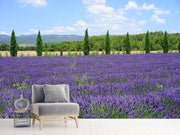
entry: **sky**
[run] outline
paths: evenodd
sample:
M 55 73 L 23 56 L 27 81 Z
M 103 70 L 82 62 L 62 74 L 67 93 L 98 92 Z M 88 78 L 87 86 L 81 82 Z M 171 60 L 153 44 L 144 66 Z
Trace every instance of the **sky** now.
M 145 33 L 148 29 L 150 32 L 159 31 L 165 31 L 165 30 L 169 33 L 175 33 L 180 32 L 180 0 L 0 0 L 0 34 L 10 35 L 13 29 L 15 30 L 16 36 L 24 35 L 37 34 L 40 29 L 42 35 L 47 34 L 70 35 L 84 35 L 86 27 L 88 28 L 88 32 L 90 36 L 97 35 L 104 35 L 109 30 L 110 35 L 123 35 L 127 33 L 134 34 Z

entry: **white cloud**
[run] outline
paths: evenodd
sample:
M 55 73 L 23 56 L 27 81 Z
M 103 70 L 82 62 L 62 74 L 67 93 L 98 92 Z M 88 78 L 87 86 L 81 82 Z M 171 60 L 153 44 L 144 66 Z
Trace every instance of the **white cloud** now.
M 126 17 L 126 11 L 123 9 L 117 9 L 117 10 L 110 6 L 107 6 L 105 0 L 102 2 L 92 2 L 91 0 L 91 4 L 83 1 L 83 2 L 85 5 L 87 10 L 88 16 L 90 20 L 89 22 L 86 22 L 82 20 L 78 20 L 74 25 L 75 31 L 77 31 L 80 33 L 84 34 L 84 31 L 87 27 L 91 36 L 92 35 L 95 33 L 97 34 L 95 35 L 100 35 L 106 33 L 108 29 L 111 32 L 109 33 L 118 34 L 126 34 L 127 32 L 134 33 L 138 33 L 142 32 L 141 26 L 145 24 L 147 22 L 144 20 L 140 21 L 131 19 Z
M 154 10 L 154 13 L 157 15 L 165 15 L 170 14 L 170 10 L 166 10 L 166 11 L 158 9 Z
M 62 26 L 56 26 L 51 29 L 41 30 L 42 35 L 43 34 L 76 34 L 76 33 L 84 35 L 84 32 L 87 27 L 90 35 L 95 35 L 93 34 L 99 35 L 104 34 L 109 30 L 111 34 L 125 34 L 128 32 L 131 34 L 139 33 L 144 32 L 142 28 L 145 24 L 147 24 L 150 19 L 153 23 L 158 24 L 163 24 L 167 22 L 163 19 L 158 17 L 160 16 L 159 15 L 165 14 L 164 12 L 165 11 L 158 8 L 154 5 L 153 4 L 147 5 L 145 2 L 142 6 L 137 5 L 135 1 L 129 1 L 127 5 L 126 5 L 122 8 L 116 9 L 110 6 L 107 6 L 106 1 L 107 0 L 82 0 L 83 4 L 84 3 L 87 15 L 89 21 L 79 20 L 76 21 L 72 27 Z M 144 18 L 139 19 L 135 17 L 128 17 L 127 14 L 127 10 L 131 10 L 130 9 L 136 10 L 135 14 L 136 13 L 140 15 L 143 14 L 144 9 L 145 10 L 151 11 L 151 15 L 149 16 L 149 20 L 148 20 L 142 19 Z M 26 34 L 37 34 L 38 30 L 34 29 L 32 29 L 25 33 Z M 169 14 L 171 12 L 167 9 L 166 14 Z
M 139 25 L 143 26 L 144 25 L 148 22 L 145 20 L 141 20 L 140 22 L 139 20 Z
M 11 35 L 11 33 L 9 32 L 1 31 L 0 34 L 5 35 Z
M 43 29 L 42 34 L 62 34 L 66 32 L 71 32 L 75 31 L 74 27 L 70 27 L 60 26 L 56 26 L 53 28 L 48 30 L 44 30 Z
M 54 26 L 56 27 L 51 28 L 53 29 L 41 30 L 41 34 L 62 34 L 75 31 L 74 27 L 70 27 L 58 26 Z M 23 35 L 37 34 L 39 30 L 37 29 L 30 29 L 30 30 L 22 34 L 25 34 Z
M 75 24 L 75 26 L 80 27 L 88 26 L 87 25 L 87 23 L 81 20 L 78 20 Z
M 127 5 L 125 5 L 125 10 L 136 9 L 138 9 L 138 6 L 135 1 L 129 1 Z
M 170 32 L 175 33 L 180 33 L 180 31 L 176 30 L 173 30 Z
M 42 7 L 47 5 L 47 4 L 46 0 L 18 0 L 18 2 L 19 2 L 21 7 L 27 7 L 25 6 L 30 5 L 34 7 Z
M 152 10 L 156 9 L 155 5 L 152 4 L 148 5 L 145 3 L 141 6 L 138 6 L 136 2 L 134 1 L 132 1 L 130 0 L 127 5 L 126 4 L 124 9 L 127 10 Z
M 114 9 L 111 7 L 109 7 L 105 5 L 90 5 L 92 6 L 88 6 L 87 8 L 90 13 L 97 14 L 105 13 L 106 14 L 114 12 Z
M 164 19 L 160 18 L 158 18 L 160 17 L 156 15 L 152 15 L 151 20 L 153 23 L 160 24 L 165 24 L 166 22 Z
M 145 20 L 139 21 L 135 19 L 134 20 L 127 17 L 126 16 L 126 10 L 122 9 L 123 8 L 117 9 L 117 10 L 110 6 L 108 6 L 106 5 L 106 1 L 102 2 L 104 3 L 99 4 L 95 3 L 90 5 L 86 4 L 85 5 L 88 12 L 88 17 L 90 17 L 91 21 L 92 22 L 85 22 L 81 23 L 77 22 L 76 25 L 77 27 L 77 24 L 83 24 L 83 27 L 82 25 L 77 28 L 80 30 L 82 30 L 82 26 L 84 29 L 88 27 L 90 32 L 95 33 L 101 34 L 106 33 L 107 29 L 108 31 L 109 29 L 110 33 L 117 34 L 126 34 L 127 32 L 134 33 L 138 33 L 142 32 L 141 26 L 145 24 L 146 22 Z M 137 4 L 132 1 L 130 1 L 128 6 L 126 6 L 126 9 L 134 9 L 138 7 Z
M 147 5 L 145 2 L 142 7 L 139 7 L 139 9 L 144 10 L 155 10 L 156 8 L 154 4 Z
M 147 5 L 145 2 L 142 6 L 138 6 L 136 2 L 134 1 L 129 1 L 127 5 L 126 4 L 124 9 L 127 10 L 139 10 L 137 11 L 142 10 L 153 10 L 154 14 L 159 15 L 163 15 L 170 14 L 170 10 L 166 10 L 166 11 L 160 9 L 153 4 Z
M 105 4 L 106 2 L 106 0 L 83 0 L 81 1 L 85 4 Z
M 139 11 L 147 10 L 148 11 L 153 11 L 154 14 L 152 15 L 150 20 L 154 23 L 159 24 L 165 24 L 166 22 L 163 18 L 159 18 L 159 15 L 167 15 L 171 13 L 170 10 L 164 10 L 160 9 L 153 4 L 147 5 L 145 2 L 142 6 L 138 6 L 136 2 L 131 0 L 130 0 L 126 6 L 125 4 L 124 10 L 135 10 L 138 12 L 135 12 L 140 15 L 141 15 L 141 11 L 140 14 L 139 13 Z M 140 22 L 140 26 L 142 24 L 143 26 L 145 22 Z
M 31 29 L 28 31 L 23 33 L 23 35 L 27 35 L 36 34 L 38 33 L 38 30 L 36 29 Z
M 116 21 L 121 22 L 122 22 L 127 19 L 126 18 L 124 15 L 125 13 L 124 11 L 120 9 L 116 10 L 112 7 L 101 4 L 100 5 L 96 4 L 88 6 L 86 8 L 88 12 L 88 14 L 91 18 L 92 20 L 93 18 L 94 22 L 98 23 L 102 23 L 106 22 L 107 23 Z

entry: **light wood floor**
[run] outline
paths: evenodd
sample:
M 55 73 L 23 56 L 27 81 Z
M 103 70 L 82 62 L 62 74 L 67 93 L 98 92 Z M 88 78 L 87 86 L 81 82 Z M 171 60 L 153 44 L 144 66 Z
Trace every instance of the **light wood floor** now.
M 0 119 L 0 135 L 180 135 L 180 119 L 79 119 L 79 128 L 76 128 L 74 121 L 68 121 L 66 126 L 64 122 L 50 122 L 44 123 L 42 131 L 39 131 L 39 124 L 37 121 L 34 126 L 23 128 L 14 128 L 13 125 L 13 119 Z

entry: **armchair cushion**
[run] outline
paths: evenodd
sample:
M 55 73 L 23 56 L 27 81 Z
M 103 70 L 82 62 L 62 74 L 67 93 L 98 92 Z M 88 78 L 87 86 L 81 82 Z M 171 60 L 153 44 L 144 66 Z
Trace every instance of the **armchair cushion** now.
M 36 84 L 32 85 L 32 103 L 39 103 L 44 102 L 45 98 L 45 96 L 43 90 L 43 85 L 39 85 Z
M 36 115 L 43 116 L 61 115 L 79 115 L 79 105 L 76 103 L 71 103 L 67 102 L 69 103 L 38 103 L 32 104 L 32 112 L 36 114 Z
M 66 95 L 65 89 L 65 85 L 45 85 L 47 84 L 43 85 L 43 90 L 45 95 L 45 99 L 44 102 L 47 103 L 53 103 L 64 102 L 68 102 L 68 97 Z

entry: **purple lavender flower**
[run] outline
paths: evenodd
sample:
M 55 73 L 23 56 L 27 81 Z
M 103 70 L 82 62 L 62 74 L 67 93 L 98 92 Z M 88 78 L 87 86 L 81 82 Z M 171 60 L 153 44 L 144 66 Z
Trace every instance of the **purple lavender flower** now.
M 77 56 L 76 58 L 63 56 L 62 57 L 56 56 L 52 59 L 51 57 L 2 57 L 0 64 L 0 79 L 3 78 L 0 82 L 0 118 L 12 117 L 12 112 L 14 109 L 14 101 L 20 96 L 21 92 L 14 84 L 20 83 L 20 85 L 25 84 L 26 87 L 23 88 L 23 96 L 31 102 L 31 88 L 32 84 L 63 84 L 61 83 L 69 84 L 70 88 L 70 98 L 71 102 L 77 102 L 80 106 L 80 117 L 85 118 L 137 118 L 179 118 L 180 102 L 180 54 L 140 54 L 138 55 L 111 55 L 87 56 Z M 75 63 L 74 69 L 71 66 Z

